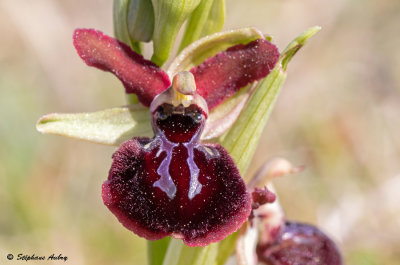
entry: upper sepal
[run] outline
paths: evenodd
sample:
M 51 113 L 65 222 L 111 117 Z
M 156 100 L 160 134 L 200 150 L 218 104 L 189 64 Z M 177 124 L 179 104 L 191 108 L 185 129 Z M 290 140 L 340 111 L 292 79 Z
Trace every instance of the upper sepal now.
M 150 61 L 145 59 L 140 55 L 134 52 L 125 44 L 98 31 L 91 29 L 78 29 L 73 33 L 74 45 L 79 55 L 89 66 L 93 66 L 105 71 L 111 72 L 121 80 L 125 87 L 127 93 L 133 93 L 137 95 L 140 102 L 145 106 L 149 106 L 154 97 L 170 86 L 170 81 L 168 75 L 164 72 L 156 65 Z

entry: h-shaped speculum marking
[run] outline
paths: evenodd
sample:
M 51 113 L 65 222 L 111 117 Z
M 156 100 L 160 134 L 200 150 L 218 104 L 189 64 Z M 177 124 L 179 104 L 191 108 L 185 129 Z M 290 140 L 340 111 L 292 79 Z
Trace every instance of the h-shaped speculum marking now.
M 172 152 L 174 147 L 178 145 L 178 144 L 168 141 L 163 133 L 159 132 L 159 134 L 154 141 L 160 142 L 160 148 L 157 153 L 156 158 L 164 151 L 166 152 L 166 157 L 162 161 L 157 170 L 158 175 L 160 175 L 160 179 L 156 181 L 153 185 L 153 187 L 157 187 L 164 191 L 170 199 L 174 199 L 176 192 L 176 187 L 169 173 L 169 169 L 172 157 Z
M 159 143 L 159 149 L 156 156 L 159 157 L 164 150 L 167 154 L 158 167 L 157 172 L 160 176 L 160 179 L 153 183 L 153 187 L 157 187 L 161 189 L 171 200 L 175 197 L 176 191 L 176 186 L 173 181 L 169 171 L 172 155 L 173 148 L 179 145 L 178 143 L 174 143 L 168 140 L 165 136 L 163 132 L 159 132 L 154 141 Z M 186 147 L 188 153 L 188 157 L 186 161 L 190 171 L 190 182 L 188 194 L 188 198 L 191 200 L 198 194 L 201 192 L 202 186 L 198 179 L 200 170 L 199 169 L 194 161 L 194 148 L 198 146 L 198 138 L 200 131 L 195 133 L 190 141 L 182 144 Z
M 208 157 L 205 151 L 201 146 L 199 143 L 200 136 L 202 132 L 202 127 L 201 126 L 191 138 L 189 142 L 181 143 L 175 143 L 168 140 L 164 133 L 160 130 L 156 131 L 156 136 L 153 140 L 154 143 L 158 143 L 159 149 L 157 153 L 157 158 L 162 152 L 166 151 L 166 156 L 158 167 L 157 172 L 160 176 L 160 179 L 153 183 L 153 187 L 157 187 L 164 191 L 171 200 L 175 197 L 177 189 L 169 172 L 174 147 L 175 147 L 182 143 L 187 150 L 188 157 L 186 160 L 190 173 L 190 181 L 188 193 L 188 197 L 191 201 L 195 196 L 201 192 L 202 186 L 199 180 L 200 171 L 194 160 L 194 149 L 197 148 L 203 152 Z M 207 104 L 203 98 L 196 93 L 196 86 L 194 78 L 191 72 L 184 71 L 176 74 L 172 82 L 172 86 L 154 99 L 151 105 L 151 111 L 153 112 L 157 105 L 158 101 L 164 101 L 176 106 L 182 105 L 186 107 L 193 103 L 192 100 L 196 101 L 196 104 L 200 104 L 201 109 L 208 113 L 208 109 Z

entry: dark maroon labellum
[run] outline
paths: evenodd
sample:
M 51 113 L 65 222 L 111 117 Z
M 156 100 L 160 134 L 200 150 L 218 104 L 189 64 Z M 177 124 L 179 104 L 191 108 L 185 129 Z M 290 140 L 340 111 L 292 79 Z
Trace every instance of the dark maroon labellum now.
M 311 225 L 292 222 L 286 222 L 279 237 L 272 243 L 257 246 L 257 253 L 259 261 L 269 265 L 342 265 L 342 260 L 340 254 L 334 242 L 316 227 Z
M 239 228 L 251 212 L 251 201 L 245 185 L 232 159 L 224 148 L 217 144 L 200 144 L 199 140 L 207 117 L 207 111 L 195 100 L 189 105 L 175 105 L 163 100 L 158 104 L 152 104 L 152 123 L 155 134 L 154 139 L 144 138 L 134 138 L 122 144 L 113 157 L 113 162 L 108 179 L 103 185 L 103 199 L 105 204 L 116 216 L 123 225 L 138 235 L 151 240 L 160 239 L 168 235 L 178 238 L 182 238 L 188 246 L 204 246 L 222 239 Z M 169 95 L 164 92 L 158 99 L 168 99 Z

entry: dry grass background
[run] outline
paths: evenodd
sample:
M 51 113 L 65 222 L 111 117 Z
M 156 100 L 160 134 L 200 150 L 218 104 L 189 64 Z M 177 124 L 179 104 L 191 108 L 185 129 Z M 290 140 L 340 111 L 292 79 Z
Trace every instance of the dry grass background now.
M 288 78 L 262 139 L 249 175 L 271 157 L 284 156 L 296 164 L 306 165 L 306 170 L 297 175 L 275 180 L 277 188 L 288 218 L 317 224 L 338 242 L 348 264 L 363 265 L 399 264 L 400 256 L 400 53 L 400 2 L 396 0 L 303 0 L 267 1 L 263 0 L 241 1 L 227 0 L 227 16 L 225 29 L 254 26 L 273 36 L 281 50 L 293 38 L 309 26 L 320 24 L 323 28 L 294 59 L 289 68 Z M 76 27 L 93 27 L 112 35 L 111 1 L 45 0 L 1 0 L 0 6 L 0 264 L 15 264 L 6 259 L 7 253 L 20 253 L 41 255 L 60 254 L 69 256 L 69 264 L 146 264 L 145 241 L 131 234 L 120 225 L 102 203 L 100 193 L 101 183 L 106 177 L 114 148 L 52 136 L 44 136 L 35 131 L 35 122 L 41 115 L 51 112 L 93 111 L 124 104 L 123 87 L 113 76 L 85 66 L 72 48 L 71 34 Z

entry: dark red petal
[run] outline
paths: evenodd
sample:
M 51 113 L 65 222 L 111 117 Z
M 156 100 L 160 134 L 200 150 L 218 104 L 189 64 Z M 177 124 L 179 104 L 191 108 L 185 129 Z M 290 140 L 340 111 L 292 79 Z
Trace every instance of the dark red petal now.
M 191 199 L 188 196 L 191 172 L 187 163 L 188 151 L 183 144 L 176 145 L 172 150 L 169 172 L 176 188 L 176 194 L 171 198 L 163 191 L 153 185 L 160 177 L 157 172 L 161 163 L 168 154 L 164 150 L 158 154 L 160 147 L 156 140 L 145 138 L 134 138 L 122 144 L 113 157 L 113 162 L 108 179 L 103 185 L 103 199 L 105 204 L 116 216 L 123 225 L 141 237 L 152 240 L 160 239 L 168 235 L 178 238 L 182 238 L 188 246 L 204 246 L 222 239 L 238 229 L 247 218 L 251 210 L 251 201 L 245 185 L 232 159 L 222 146 L 213 144 L 199 145 L 194 149 L 194 161 L 199 169 L 199 175 L 198 179 L 201 185 L 201 191 Z
M 246 45 L 240 44 L 232 47 L 223 52 L 221 52 L 191 70 L 196 79 L 197 92 L 206 99 L 209 109 L 214 108 L 226 98 L 230 97 L 241 88 L 252 82 L 260 79 L 266 76 L 275 65 L 279 57 L 279 52 L 276 46 L 263 39 L 258 39 Z
M 89 66 L 93 66 L 105 71 L 111 72 L 121 80 L 125 87 L 127 93 L 133 93 L 137 95 L 140 102 L 148 107 L 155 96 L 170 86 L 170 81 L 168 75 L 152 62 L 145 59 L 140 55 L 132 51 L 128 46 L 121 42 L 98 31 L 91 29 L 76 29 L 73 37 L 74 41 L 74 45 L 79 55 Z
M 286 222 L 280 236 L 272 243 L 257 246 L 257 254 L 260 262 L 270 265 L 297 265 L 301 264 L 314 265 L 341 265 L 342 263 L 341 256 L 334 242 L 327 236 L 317 228 L 311 225 L 292 222 Z

